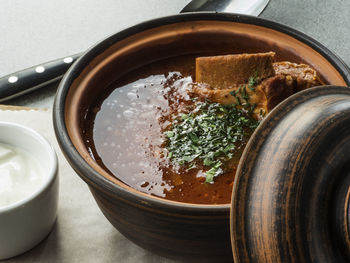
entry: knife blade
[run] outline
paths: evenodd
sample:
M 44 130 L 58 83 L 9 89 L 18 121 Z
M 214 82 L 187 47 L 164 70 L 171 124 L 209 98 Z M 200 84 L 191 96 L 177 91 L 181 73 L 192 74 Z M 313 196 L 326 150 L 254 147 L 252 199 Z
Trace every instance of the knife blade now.
M 257 16 L 265 9 L 269 2 L 269 0 L 248 0 L 250 1 L 244 0 L 193 0 L 187 5 L 182 9 L 180 13 L 191 12 L 205 11 L 226 12 L 245 14 Z

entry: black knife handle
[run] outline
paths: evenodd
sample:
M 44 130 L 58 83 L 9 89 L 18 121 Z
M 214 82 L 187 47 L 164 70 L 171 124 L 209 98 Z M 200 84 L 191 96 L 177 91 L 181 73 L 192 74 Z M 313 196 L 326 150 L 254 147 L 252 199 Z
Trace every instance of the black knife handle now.
M 32 91 L 42 87 L 60 79 L 65 73 L 75 60 L 81 56 L 81 54 L 77 54 L 75 55 L 66 57 L 48 62 L 22 70 L 0 78 L 0 102 L 13 98 Z

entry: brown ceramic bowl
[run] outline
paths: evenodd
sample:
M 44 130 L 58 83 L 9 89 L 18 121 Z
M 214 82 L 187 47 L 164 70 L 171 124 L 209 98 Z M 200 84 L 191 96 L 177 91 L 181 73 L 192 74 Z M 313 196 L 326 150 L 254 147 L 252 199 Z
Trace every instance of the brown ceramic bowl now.
M 139 192 L 117 180 L 96 163 L 90 155 L 84 143 L 82 131 L 85 114 L 96 98 L 112 83 L 127 73 L 139 67 L 155 61 L 184 54 L 198 54 L 208 52 L 220 54 L 276 51 L 278 60 L 287 60 L 298 63 L 303 62 L 312 65 L 327 83 L 335 85 L 346 86 L 350 84 L 349 70 L 344 63 L 327 49 L 311 38 L 295 30 L 273 22 L 254 17 L 230 14 L 200 13 L 193 13 L 171 16 L 146 22 L 120 32 L 108 38 L 87 51 L 70 69 L 61 82 L 54 105 L 54 125 L 57 138 L 66 157 L 79 176 L 87 183 L 100 208 L 109 221 L 123 234 L 129 239 L 142 247 L 164 256 L 191 261 L 206 261 L 219 262 L 232 261 L 232 252 L 230 240 L 230 204 L 222 205 L 202 205 L 181 203 L 162 199 Z
M 235 262 L 332 262 L 343 263 L 350 262 L 350 187 L 350 87 L 323 86 L 308 89 L 293 95 L 274 108 L 255 131 L 244 151 L 236 174 L 231 213 L 231 233 Z

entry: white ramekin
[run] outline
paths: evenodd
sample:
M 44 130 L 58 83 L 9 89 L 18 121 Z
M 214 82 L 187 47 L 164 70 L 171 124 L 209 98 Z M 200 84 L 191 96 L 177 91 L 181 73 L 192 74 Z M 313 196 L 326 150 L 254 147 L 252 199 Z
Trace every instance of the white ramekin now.
M 18 255 L 32 248 L 46 237 L 54 225 L 56 218 L 58 202 L 58 190 L 59 186 L 58 175 L 58 161 L 55 151 L 48 141 L 35 131 L 24 126 L 12 123 L 4 122 L 0 122 L 0 142 L 9 144 L 23 149 L 29 152 L 34 157 L 38 159 L 44 171 L 44 180 L 41 186 L 29 196 L 25 199 L 5 207 L 0 208 L 0 260 Z

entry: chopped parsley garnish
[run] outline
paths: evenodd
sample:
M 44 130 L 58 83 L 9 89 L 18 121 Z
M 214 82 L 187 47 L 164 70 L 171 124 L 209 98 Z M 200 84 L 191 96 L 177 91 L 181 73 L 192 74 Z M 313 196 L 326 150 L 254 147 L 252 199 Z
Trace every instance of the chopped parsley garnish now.
M 257 104 L 255 103 L 251 104 L 250 97 L 249 93 L 247 92 L 247 88 L 253 92 L 257 91 L 256 90 L 256 85 L 260 82 L 258 78 L 256 77 L 250 77 L 248 81 L 248 84 L 243 84 L 239 86 L 237 90 L 229 92 L 229 95 L 233 96 L 235 100 L 236 105 L 238 106 L 250 114 L 253 114 L 255 109 L 256 109 Z M 261 109 L 258 115 L 261 120 L 266 114 L 265 110 Z
M 256 89 L 254 87 L 257 83 L 258 82 L 256 78 L 252 77 L 250 77 L 248 81 L 248 88 L 253 91 Z
M 240 109 L 237 109 L 235 104 L 225 105 L 207 101 L 203 102 L 197 102 L 194 110 L 187 114 L 183 114 L 174 120 L 170 129 L 164 133 L 168 139 L 166 147 L 168 151 L 167 157 L 173 162 L 180 165 L 188 165 L 189 169 L 193 168 L 199 161 L 210 169 L 206 173 L 206 183 L 213 183 L 214 177 L 223 173 L 222 166 L 224 163 L 233 157 L 234 151 L 237 147 L 257 126 L 259 122 L 252 117 L 250 113 Z

